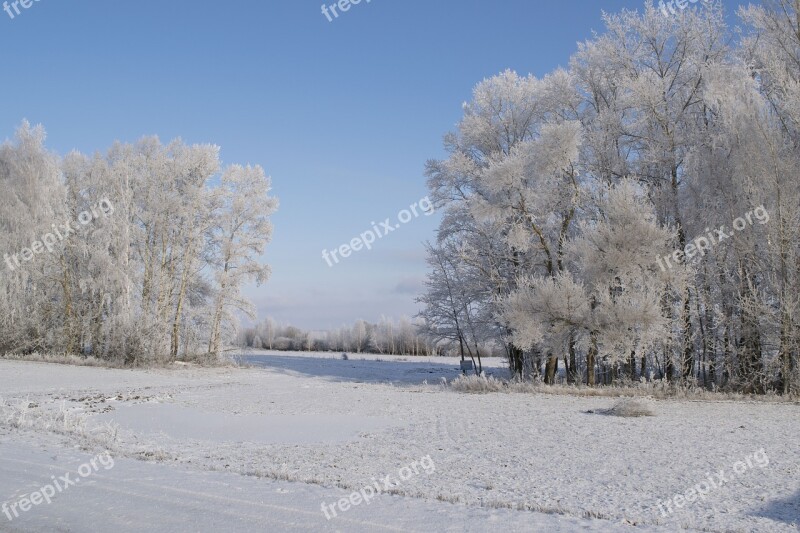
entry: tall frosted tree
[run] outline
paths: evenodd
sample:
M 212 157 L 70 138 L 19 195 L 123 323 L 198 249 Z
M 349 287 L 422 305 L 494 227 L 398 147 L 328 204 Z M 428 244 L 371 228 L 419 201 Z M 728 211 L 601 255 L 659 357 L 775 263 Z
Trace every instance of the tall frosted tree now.
M 17 131 L 13 141 L 0 146 L 0 214 L 0 252 L 2 259 L 0 266 L 0 351 L 27 351 L 45 349 L 54 345 L 60 348 L 59 340 L 65 332 L 63 300 L 59 299 L 59 287 L 50 280 L 59 279 L 59 266 L 54 256 L 47 254 L 30 254 L 33 243 L 39 240 L 41 235 L 53 231 L 52 223 L 64 224 L 65 211 L 65 189 L 60 177 L 59 159 L 45 148 L 46 133 L 41 126 L 33 127 L 25 121 Z
M 215 192 L 216 211 L 214 227 L 212 233 L 211 263 L 215 271 L 214 280 L 213 310 L 210 325 L 209 353 L 219 355 L 224 341 L 226 328 L 235 323 L 234 309 L 254 317 L 254 307 L 240 292 L 246 282 L 264 283 L 270 274 L 269 266 L 259 261 L 272 234 L 272 225 L 269 218 L 278 207 L 277 200 L 268 195 L 272 183 L 260 166 L 246 166 L 234 165 L 224 170 L 220 186 Z

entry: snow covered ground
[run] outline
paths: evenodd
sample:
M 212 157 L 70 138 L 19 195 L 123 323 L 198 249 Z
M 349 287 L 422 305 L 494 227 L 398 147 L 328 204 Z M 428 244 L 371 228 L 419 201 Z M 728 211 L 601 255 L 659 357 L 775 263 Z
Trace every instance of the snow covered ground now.
M 617 418 L 587 412 L 611 406 L 615 399 L 513 394 L 466 395 L 445 389 L 438 382 L 457 376 L 457 360 L 350 354 L 346 361 L 334 354 L 262 353 L 247 357 L 251 368 L 143 370 L 116 370 L 0 360 L 0 503 L 12 504 L 68 472 L 74 472 L 106 448 L 115 459 L 115 467 L 93 473 L 54 498 L 9 520 L 0 513 L 0 531 L 386 531 L 797 531 L 800 513 L 800 405 L 730 402 L 651 401 L 655 417 Z M 502 360 L 485 363 L 497 375 L 504 373 Z M 378 483 L 381 493 L 365 503 L 363 496 Z M 694 486 L 704 490 L 702 498 L 688 503 Z M 349 499 L 332 517 L 329 505 Z

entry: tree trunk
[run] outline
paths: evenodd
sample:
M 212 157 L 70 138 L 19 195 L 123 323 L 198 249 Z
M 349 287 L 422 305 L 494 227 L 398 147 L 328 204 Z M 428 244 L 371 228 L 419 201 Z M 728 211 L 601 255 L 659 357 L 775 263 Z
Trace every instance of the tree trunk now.
M 597 342 L 597 332 L 593 332 L 589 335 L 591 336 L 590 345 L 587 355 L 587 380 L 586 382 L 588 386 L 595 386 L 596 383 L 595 372 L 596 359 L 598 351 Z
M 508 345 L 509 356 L 511 361 L 512 371 L 516 378 L 523 379 L 524 375 L 523 360 L 523 352 L 513 344 Z
M 478 365 L 478 370 L 477 374 L 480 375 L 483 373 L 482 368 L 482 362 L 480 350 L 476 339 L 475 344 L 475 346 Z
M 551 385 L 555 384 L 555 378 L 558 367 L 558 357 L 551 354 L 548 354 L 546 366 L 545 377 L 545 383 Z
M 573 384 L 578 381 L 578 372 L 576 350 L 575 343 L 574 334 L 570 335 L 568 350 L 569 350 L 569 363 L 567 366 L 567 373 L 568 383 Z
M 636 368 L 636 354 L 635 350 L 632 350 L 630 355 L 629 364 L 629 376 L 631 380 L 635 382 L 637 377 Z
M 684 299 L 683 314 L 684 332 L 682 362 L 682 376 L 685 381 L 693 376 L 694 364 L 694 352 L 691 317 L 691 291 L 688 287 Z

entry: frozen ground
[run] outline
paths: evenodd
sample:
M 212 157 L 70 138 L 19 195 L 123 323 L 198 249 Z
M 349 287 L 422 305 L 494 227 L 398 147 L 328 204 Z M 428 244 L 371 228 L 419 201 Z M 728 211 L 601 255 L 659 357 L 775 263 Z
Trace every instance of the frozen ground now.
M 108 447 L 116 460 L 115 468 L 96 473 L 46 505 L 37 506 L 10 522 L 0 513 L 0 531 L 346 531 L 765 531 L 796 531 L 800 516 L 800 406 L 795 404 L 653 401 L 654 418 L 614 418 L 586 412 L 613 405 L 614 399 L 512 394 L 465 395 L 443 389 L 438 382 L 457 375 L 457 360 L 354 356 L 345 361 L 333 355 L 268 353 L 248 357 L 254 368 L 133 371 L 0 361 L 0 414 L 19 414 L 18 405 L 27 406 L 24 425 L 0 415 L 0 503 L 16 501 Z M 392 474 L 393 490 L 327 520 L 321 508 Z M 730 480 L 698 500 L 664 515 L 657 506 L 721 471 Z M 428 455 L 435 466 L 399 481 L 399 472 Z M 752 454 L 763 448 L 770 464 L 760 467 Z M 751 465 L 735 475 L 732 465 L 749 457 Z M 486 365 L 500 375 L 503 362 L 489 361 Z M 116 432 L 102 426 L 110 422 L 118 425 Z

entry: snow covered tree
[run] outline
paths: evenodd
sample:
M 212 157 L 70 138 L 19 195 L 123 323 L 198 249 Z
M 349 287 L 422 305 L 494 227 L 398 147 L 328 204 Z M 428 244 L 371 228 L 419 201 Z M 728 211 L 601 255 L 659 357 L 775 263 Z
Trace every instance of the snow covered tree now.
M 447 258 L 481 288 L 474 302 L 504 325 L 514 374 L 538 373 L 543 356 L 547 361 L 544 380 L 551 383 L 557 371 L 557 354 L 564 353 L 568 379 L 575 379 L 572 358 L 602 359 L 606 381 L 625 366 L 630 377 L 645 376 L 647 369 L 662 377 L 754 392 L 777 389 L 788 393 L 799 379 L 798 304 L 798 193 L 800 46 L 798 0 L 767 0 L 763 5 L 741 8 L 740 15 L 747 26 L 739 44 L 729 35 L 720 3 L 667 18 L 649 1 L 643 10 L 605 15 L 606 31 L 579 46 L 568 71 L 559 70 L 541 79 L 506 72 L 478 84 L 457 131 L 444 139 L 450 158 L 428 163 L 429 188 L 444 212 L 438 243 L 452 239 L 460 244 Z M 675 231 L 674 251 L 681 257 L 694 251 L 699 260 L 677 262 L 663 272 L 652 272 L 658 255 L 637 262 L 638 275 L 608 261 L 611 245 L 640 258 L 664 245 L 664 232 Z M 616 212 L 613 199 L 619 195 L 648 209 Z M 653 237 L 649 244 L 614 241 L 610 232 Z M 733 242 L 725 239 L 726 223 L 751 227 Z M 424 302 L 431 309 L 448 309 L 448 295 L 440 290 L 438 300 Z M 634 289 L 657 299 L 657 309 L 633 297 Z M 431 285 L 441 284 L 441 268 L 432 264 Z M 715 253 L 696 253 L 697 242 L 709 242 Z
M 215 270 L 215 290 L 213 301 L 210 338 L 208 352 L 219 357 L 222 348 L 224 327 L 234 323 L 235 317 L 231 312 L 234 308 L 253 317 L 254 313 L 252 304 L 241 295 L 241 289 L 244 283 L 252 281 L 260 285 L 269 277 L 270 267 L 259 261 L 272 234 L 272 225 L 268 217 L 278 208 L 277 200 L 268 194 L 271 187 L 270 180 L 260 166 L 250 167 L 236 165 L 226 169 L 222 176 L 220 188 L 215 191 L 218 209 L 215 215 L 216 220 L 212 230 L 212 265 Z
M 595 365 L 597 356 L 612 365 L 623 362 L 629 365 L 630 375 L 635 377 L 636 361 L 633 354 L 642 354 L 667 332 L 668 320 L 663 315 L 661 303 L 668 283 L 676 284 L 674 272 L 661 272 L 655 260 L 667 253 L 676 239 L 675 233 L 658 225 L 653 208 L 631 182 L 623 182 L 604 193 L 598 204 L 598 220 L 584 223 L 578 236 L 566 244 L 568 266 L 556 275 L 525 276 L 518 281 L 518 288 L 503 301 L 504 315 L 514 333 L 515 342 L 529 349 L 538 346 L 547 352 L 562 353 L 566 347 L 575 342 L 587 351 L 587 384 L 595 384 Z
M 8 193 L 0 201 L 0 244 L 9 260 L 0 273 L 0 351 L 23 352 L 43 350 L 121 360 L 129 364 L 174 360 L 180 354 L 196 354 L 201 340 L 208 344 L 210 331 L 219 336 L 223 319 L 248 271 L 260 280 L 265 267 L 255 264 L 269 236 L 269 222 L 265 218 L 274 208 L 274 201 L 265 195 L 269 185 L 260 169 L 232 170 L 222 178 L 223 186 L 212 190 L 211 183 L 219 169 L 217 146 L 187 145 L 178 140 L 163 146 L 155 136 L 132 144 L 116 143 L 105 155 L 85 156 L 72 152 L 62 160 L 44 149 L 44 129 L 23 123 L 14 142 L 0 146 L 0 183 Z M 229 271 L 220 277 L 226 290 L 213 293 L 208 276 L 214 268 L 225 269 L 216 259 L 227 259 Z M 261 204 L 250 206 L 262 191 Z

